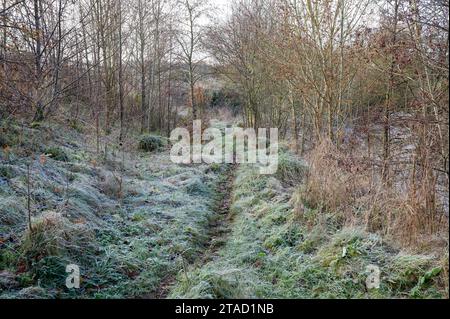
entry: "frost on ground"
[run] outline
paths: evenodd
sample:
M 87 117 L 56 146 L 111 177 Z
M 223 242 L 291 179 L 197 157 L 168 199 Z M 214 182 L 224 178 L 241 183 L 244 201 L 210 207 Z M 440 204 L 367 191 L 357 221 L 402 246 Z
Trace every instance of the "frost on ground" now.
M 234 216 L 228 241 L 218 253 L 218 257 L 204 264 L 192 265 L 187 273 L 180 276 L 169 297 L 176 298 L 338 298 L 439 298 L 446 295 L 445 286 L 440 275 L 446 271 L 443 267 L 448 261 L 442 261 L 433 256 L 417 255 L 396 250 L 390 247 L 377 235 L 368 233 L 361 228 L 349 226 L 342 226 L 333 214 L 328 214 L 312 208 L 305 207 L 301 216 L 296 208 L 300 190 L 290 187 L 290 176 L 305 176 L 308 168 L 287 153 L 283 154 L 279 172 L 276 176 L 260 176 L 254 166 L 243 165 L 239 168 L 234 186 L 232 212 Z M 367 289 L 366 282 L 370 273 L 370 266 L 377 266 L 381 271 L 379 289 Z M 315 220 L 309 224 L 307 220 Z
M 18 141 L 7 150 L 2 149 L 0 158 L 0 298 L 138 298 L 150 295 L 159 289 L 161 282 L 175 275 L 181 269 L 183 262 L 191 263 L 201 254 L 208 240 L 208 223 L 214 213 L 215 183 L 221 172 L 221 167 L 197 166 L 180 166 L 171 164 L 167 150 L 154 153 L 135 153 L 125 158 L 123 177 L 120 168 L 122 164 L 120 154 L 105 161 L 98 159 L 83 142 L 72 142 L 84 140 L 82 136 L 73 130 L 61 137 L 61 130 L 42 127 L 38 129 L 26 128 L 22 141 Z M 79 265 L 81 272 L 81 290 L 70 290 L 65 287 L 66 267 L 69 263 Z M 28 231 L 27 189 L 28 185 L 27 168 L 28 160 L 22 149 L 31 145 L 37 155 L 31 161 L 30 175 L 32 230 Z
M 301 160 L 281 144 L 278 171 L 274 176 L 260 175 L 257 166 L 241 164 L 238 169 L 217 165 L 176 165 L 171 163 L 165 144 L 153 135 L 137 140 L 125 156 L 111 145 L 108 159 L 97 156 L 89 143 L 83 142 L 84 136 L 76 131 L 42 126 L 38 129 L 12 127 L 7 148 L 1 149 L 0 157 L 0 298 L 327 298 L 440 298 L 448 296 L 448 254 L 418 254 L 393 248 L 382 235 L 368 232 L 362 225 L 343 222 L 350 212 L 362 217 L 364 206 L 341 205 L 348 202 L 350 189 L 340 186 L 345 180 L 336 183 L 322 182 L 314 189 L 311 164 Z M 65 285 L 68 264 L 79 265 L 81 273 L 81 289 L 69 290 Z M 372 266 L 380 268 L 380 289 L 367 289 L 367 280 Z M 31 231 L 28 225 L 28 185 L 30 189 Z M 28 168 L 30 156 L 24 149 L 34 150 L 28 181 Z M 215 127 L 226 127 L 215 122 Z M 340 204 L 331 200 L 333 196 Z

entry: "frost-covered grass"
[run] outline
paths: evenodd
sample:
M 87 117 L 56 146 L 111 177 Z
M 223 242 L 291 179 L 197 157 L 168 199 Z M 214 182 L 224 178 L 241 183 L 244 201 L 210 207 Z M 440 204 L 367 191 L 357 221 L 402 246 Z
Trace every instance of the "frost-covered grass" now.
M 234 218 L 231 234 L 216 258 L 205 264 L 191 266 L 187 274 L 180 273 L 170 295 L 171 298 L 436 298 L 445 297 L 446 292 L 440 279 L 440 273 L 446 271 L 433 256 L 412 255 L 394 250 L 385 244 L 381 238 L 356 227 L 341 227 L 333 220 L 333 216 L 306 209 L 303 215 L 312 217 L 316 222 L 309 225 L 298 214 L 294 208 L 294 189 L 288 186 L 294 175 L 280 172 L 275 176 L 262 176 L 254 166 L 242 165 L 238 171 L 234 187 L 232 211 Z M 370 264 L 381 268 L 381 289 L 366 290 L 367 268 Z M 304 169 L 294 169 L 301 173 Z M 280 180 L 283 176 L 289 180 Z
M 9 144 L 8 152 L 1 148 L 0 160 L 0 298 L 137 298 L 151 296 L 159 287 L 161 282 L 177 273 L 182 268 L 183 260 L 191 264 L 202 253 L 208 240 L 209 221 L 214 214 L 214 198 L 216 181 L 221 172 L 220 168 L 205 165 L 195 166 L 179 166 L 171 163 L 167 152 L 149 154 L 134 152 L 126 156 L 123 178 L 119 169 L 121 157 L 110 157 L 106 163 L 89 151 L 89 146 L 83 143 L 84 137 L 78 131 L 59 128 L 51 129 L 45 125 L 38 128 L 25 128 L 22 141 Z M 66 273 L 65 269 L 68 264 L 80 265 L 82 282 L 80 290 L 68 290 L 65 286 Z M 27 165 L 31 161 L 31 186 L 32 230 L 27 229 Z M 26 148 L 32 150 L 33 158 L 24 152 Z M 20 139 L 15 134 L 15 138 L 9 137 L 7 142 Z
M 380 237 L 355 226 L 344 227 L 337 214 L 328 212 L 323 205 L 309 205 L 302 187 L 294 189 L 309 175 L 305 163 L 285 150 L 281 149 L 279 171 L 273 176 L 260 176 L 258 168 L 251 165 L 241 165 L 236 174 L 230 211 L 230 231 L 211 251 L 211 225 L 218 221 L 216 204 L 225 196 L 217 192 L 216 187 L 225 178 L 226 170 L 223 165 L 173 165 L 167 151 L 151 153 L 138 152 L 138 142 L 134 151 L 126 153 L 123 175 L 121 171 L 121 154 L 111 146 L 108 161 L 92 152 L 92 148 L 79 131 L 42 124 L 34 128 L 13 127 L 2 137 L 0 152 L 0 298 L 135 298 L 160 296 L 161 287 L 173 283 L 169 298 L 429 298 L 448 296 L 448 253 L 442 257 L 409 254 L 392 248 Z M 82 281 L 80 290 L 68 290 L 65 286 L 67 264 L 80 265 Z M 370 264 L 381 268 L 381 289 L 366 291 L 367 268 Z M 27 166 L 31 163 L 31 184 L 32 230 L 27 229 Z

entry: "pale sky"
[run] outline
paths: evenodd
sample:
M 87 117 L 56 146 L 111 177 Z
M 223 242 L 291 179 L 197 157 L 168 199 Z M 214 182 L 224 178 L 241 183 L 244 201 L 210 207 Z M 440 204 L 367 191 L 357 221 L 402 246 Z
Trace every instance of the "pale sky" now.
M 232 0 L 211 0 L 211 1 L 214 5 L 218 7 L 227 10 L 225 9 L 229 8 L 232 2 Z
M 233 1 L 234 0 L 210 0 L 213 7 L 215 7 L 217 11 L 216 10 L 215 15 L 219 17 L 221 19 L 226 18 L 231 12 L 231 5 Z

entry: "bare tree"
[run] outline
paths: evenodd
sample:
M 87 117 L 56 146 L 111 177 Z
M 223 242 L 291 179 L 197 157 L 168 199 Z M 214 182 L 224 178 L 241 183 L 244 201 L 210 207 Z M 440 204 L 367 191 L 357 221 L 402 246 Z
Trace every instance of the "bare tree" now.
M 198 119 L 198 108 L 194 96 L 195 85 L 200 78 L 197 68 L 199 63 L 202 59 L 199 55 L 199 50 L 203 34 L 200 23 L 202 18 L 205 14 L 207 9 L 207 0 L 180 0 L 179 3 L 183 8 L 181 15 L 180 25 L 183 27 L 179 30 L 177 38 L 181 51 L 180 57 L 183 63 L 185 63 L 187 68 L 186 77 L 189 87 L 190 102 L 192 109 L 194 119 Z

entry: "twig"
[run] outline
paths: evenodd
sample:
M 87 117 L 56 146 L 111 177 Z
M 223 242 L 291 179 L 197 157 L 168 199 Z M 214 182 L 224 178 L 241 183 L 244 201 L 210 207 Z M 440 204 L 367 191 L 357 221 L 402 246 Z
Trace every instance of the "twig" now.
M 27 163 L 27 200 L 28 220 L 28 224 L 30 233 L 30 235 L 32 231 L 32 227 L 31 216 L 32 215 L 31 208 L 31 163 Z

